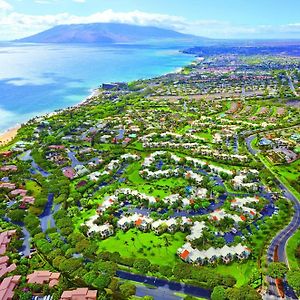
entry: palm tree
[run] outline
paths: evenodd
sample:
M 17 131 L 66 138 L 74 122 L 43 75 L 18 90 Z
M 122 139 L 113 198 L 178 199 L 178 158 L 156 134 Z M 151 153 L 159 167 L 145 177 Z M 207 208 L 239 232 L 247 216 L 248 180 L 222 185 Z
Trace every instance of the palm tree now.
M 166 252 L 168 252 L 168 248 L 171 244 L 171 242 L 169 240 L 168 236 L 165 235 L 163 238 L 164 238 Z
M 131 241 L 133 242 L 134 248 L 135 246 L 135 238 L 133 237 L 131 237 Z

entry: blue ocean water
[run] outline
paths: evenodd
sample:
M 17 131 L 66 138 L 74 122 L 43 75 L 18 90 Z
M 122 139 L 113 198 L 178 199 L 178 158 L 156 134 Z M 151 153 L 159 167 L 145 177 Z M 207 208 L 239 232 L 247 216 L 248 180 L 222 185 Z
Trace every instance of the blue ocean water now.
M 48 45 L 1 43 L 0 48 L 0 132 L 5 130 L 32 117 L 76 104 L 80 102 L 92 92 L 90 91 L 104 82 L 121 81 L 129 81 L 142 78 L 149 78 L 170 72 L 191 62 L 195 58 L 178 52 L 182 47 L 175 45 L 154 44 L 150 45 L 114 45 L 110 46 L 88 45 Z

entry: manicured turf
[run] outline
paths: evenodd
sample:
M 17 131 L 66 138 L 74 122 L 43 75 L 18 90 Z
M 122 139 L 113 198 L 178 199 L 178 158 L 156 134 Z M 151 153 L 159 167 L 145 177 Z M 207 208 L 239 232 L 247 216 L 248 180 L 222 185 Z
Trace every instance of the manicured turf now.
M 298 167 L 299 169 L 300 160 L 286 166 L 280 165 L 282 166 L 274 166 L 270 163 L 268 159 L 267 159 L 263 156 L 259 154 L 258 156 L 269 169 L 270 171 L 274 173 L 274 175 L 277 175 L 287 188 L 293 193 L 296 198 L 300 201 L 300 192 L 296 187 L 291 184 L 291 181 L 294 180 L 297 175 L 295 169 L 296 171 Z
M 236 278 L 237 282 L 237 286 L 239 287 L 247 283 L 248 283 L 252 273 L 256 270 L 256 265 L 254 261 L 248 260 L 243 263 L 239 262 L 233 262 L 232 264 L 228 265 L 219 265 L 214 269 L 221 274 L 231 275 Z
M 139 175 L 139 172 L 141 168 L 141 166 L 140 162 L 135 162 L 131 164 L 126 168 L 125 175 L 127 175 L 129 181 L 130 181 L 135 184 L 143 184 L 147 182 Z
M 99 251 L 112 251 L 110 252 L 118 251 L 123 257 L 132 257 L 147 258 L 151 263 L 163 265 L 173 265 L 176 261 L 180 261 L 176 254 L 178 248 L 180 248 L 184 243 L 186 234 L 179 232 L 173 234 L 165 234 L 158 236 L 151 232 L 144 233 L 136 229 L 132 229 L 126 232 L 119 230 L 116 235 L 104 240 L 99 243 Z
M 286 249 L 287 253 L 287 256 L 290 268 L 300 268 L 300 260 L 295 257 L 295 251 L 297 247 L 300 243 L 300 230 L 298 230 L 288 241 Z
M 34 197 L 36 197 L 40 195 L 42 189 L 41 188 L 35 181 L 28 180 L 27 182 L 26 180 L 26 189 L 32 192 Z
M 85 211 L 79 215 L 81 216 L 79 216 L 74 218 L 73 221 L 74 226 L 77 231 L 80 227 L 82 225 L 91 217 L 95 215 L 96 213 L 95 209 L 91 209 L 87 211 Z M 99 200 L 99 205 L 102 201 Z
M 196 133 L 195 135 L 205 139 L 209 142 L 213 142 L 212 141 L 213 138 L 211 133 L 205 132 L 198 132 L 200 133 Z
M 178 187 L 184 187 L 190 185 L 185 179 L 181 177 L 177 178 L 165 178 L 154 180 L 149 181 L 142 178 L 139 174 L 140 168 L 140 162 L 135 162 L 128 167 L 125 173 L 128 179 L 134 186 L 130 188 L 135 189 L 142 193 L 156 197 L 164 198 L 172 193 L 171 189 Z M 127 183 L 124 187 L 128 187 Z

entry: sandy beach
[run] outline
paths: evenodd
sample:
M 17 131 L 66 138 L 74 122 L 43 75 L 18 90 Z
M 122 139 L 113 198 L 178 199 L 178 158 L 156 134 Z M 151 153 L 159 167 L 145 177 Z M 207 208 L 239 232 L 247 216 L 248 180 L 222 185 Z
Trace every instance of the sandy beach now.
M 16 136 L 18 131 L 20 127 L 21 126 L 17 126 L 15 127 L 14 127 L 10 129 L 9 129 L 5 132 L 0 134 L 0 146 L 3 146 L 9 142 Z

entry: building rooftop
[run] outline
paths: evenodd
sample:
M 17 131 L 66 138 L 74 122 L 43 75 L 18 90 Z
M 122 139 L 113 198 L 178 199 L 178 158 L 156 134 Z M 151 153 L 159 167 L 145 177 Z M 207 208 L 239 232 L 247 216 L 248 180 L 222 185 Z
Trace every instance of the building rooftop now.
M 78 288 L 75 290 L 71 291 L 67 291 L 63 292 L 63 293 L 60 300 L 96 300 L 97 298 L 97 291 L 95 290 L 90 290 L 87 288 Z

